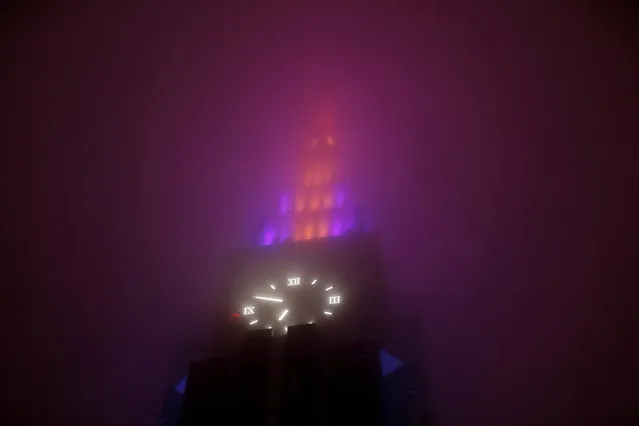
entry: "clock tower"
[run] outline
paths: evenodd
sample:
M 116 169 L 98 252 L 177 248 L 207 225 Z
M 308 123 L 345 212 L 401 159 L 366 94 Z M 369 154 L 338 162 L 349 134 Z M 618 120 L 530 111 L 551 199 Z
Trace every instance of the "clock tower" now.
M 383 330 L 385 313 L 383 302 L 384 275 L 376 234 L 365 232 L 361 224 L 361 210 L 353 203 L 348 190 L 340 153 L 341 144 L 327 119 L 323 121 L 302 145 L 294 169 L 296 177 L 287 191 L 280 195 L 279 207 L 260 233 L 260 245 L 233 253 L 225 264 L 226 268 L 224 282 L 229 284 L 225 306 L 230 316 L 230 323 L 242 332 L 251 329 L 272 328 L 275 335 L 285 333 L 288 326 L 315 322 L 326 330 L 332 328 L 331 335 L 340 334 L 379 338 Z
M 216 310 L 223 313 L 210 344 L 216 357 L 191 363 L 189 378 L 181 382 L 181 392 L 185 392 L 180 424 L 184 425 L 248 423 L 258 425 L 264 424 L 349 425 L 356 423 L 375 425 L 398 424 L 396 412 L 407 412 L 403 406 L 394 410 L 383 394 L 393 381 L 385 378 L 403 363 L 394 357 L 389 364 L 385 343 L 388 316 L 385 307 L 385 278 L 378 239 L 375 233 L 365 232 L 361 224 L 361 212 L 350 199 L 339 157 L 340 143 L 326 123 L 303 146 L 296 168 L 297 178 L 280 199 L 279 208 L 261 231 L 259 245 L 230 253 L 221 278 L 227 293 Z M 407 393 L 407 379 L 402 379 L 400 393 Z

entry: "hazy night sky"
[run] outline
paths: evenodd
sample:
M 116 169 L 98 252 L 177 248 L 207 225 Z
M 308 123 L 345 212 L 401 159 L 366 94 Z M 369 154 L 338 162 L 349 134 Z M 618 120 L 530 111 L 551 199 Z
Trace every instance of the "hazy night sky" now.
M 31 425 L 156 425 L 173 357 L 203 325 L 215 300 L 217 264 L 227 249 L 253 243 L 264 215 L 277 210 L 279 191 L 287 184 L 296 152 L 318 116 L 331 110 L 337 141 L 345 148 L 354 190 L 383 239 L 386 262 L 394 292 L 393 308 L 419 321 L 420 339 L 427 350 L 435 415 L 439 425 L 621 425 L 637 414 L 639 340 L 636 260 L 637 226 L 637 46 L 632 44 L 630 9 L 505 2 L 455 1 L 420 5 L 336 1 L 244 2 L 187 7 L 179 2 L 138 2 L 118 9 L 109 2 L 24 9 L 8 16 L 3 29 L 4 143 L 5 276 L 2 347 L 7 356 L 2 413 Z

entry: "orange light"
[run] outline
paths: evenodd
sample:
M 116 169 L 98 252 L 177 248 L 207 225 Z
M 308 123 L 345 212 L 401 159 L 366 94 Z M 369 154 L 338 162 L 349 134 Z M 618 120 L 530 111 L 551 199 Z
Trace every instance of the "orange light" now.
M 304 236 L 306 240 L 314 238 L 314 228 L 313 224 L 310 224 L 306 226 Z
M 318 226 L 318 236 L 321 238 L 323 238 L 327 236 L 328 232 L 328 226 L 327 222 L 323 221 L 321 221 Z
M 317 210 L 319 206 L 319 197 L 314 197 L 311 199 L 311 203 L 310 206 L 311 210 Z
M 329 209 L 333 207 L 333 199 L 332 195 L 328 194 L 330 195 L 326 195 L 323 200 L 323 207 L 327 209 Z
M 296 198 L 295 207 L 297 212 L 301 212 L 304 208 L 304 200 L 302 197 L 298 197 Z

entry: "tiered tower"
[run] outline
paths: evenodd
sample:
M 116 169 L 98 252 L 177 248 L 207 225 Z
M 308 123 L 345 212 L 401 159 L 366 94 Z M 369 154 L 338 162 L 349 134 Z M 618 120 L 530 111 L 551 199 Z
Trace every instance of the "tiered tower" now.
M 389 318 L 386 307 L 385 279 L 378 237 L 374 232 L 363 232 L 362 213 L 347 194 L 339 144 L 330 126 L 319 126 L 305 145 L 293 171 L 296 178 L 281 198 L 279 211 L 264 227 L 260 236 L 260 246 L 233 250 L 225 261 L 220 279 L 227 294 L 218 296 L 220 318 L 205 345 L 214 359 L 198 353 L 191 357 L 190 373 L 168 395 L 163 420 L 167 424 L 198 425 L 202 424 L 248 422 L 255 425 L 272 423 L 313 425 L 362 423 L 371 424 L 413 424 L 410 415 L 415 397 L 414 372 L 399 359 L 409 359 L 413 351 L 414 333 L 405 336 L 406 327 L 395 327 L 388 333 Z M 331 304 L 335 288 L 339 289 L 339 310 L 324 310 L 325 303 Z M 289 323 L 275 338 L 270 324 L 278 324 L 288 314 Z M 267 306 L 277 303 L 276 313 Z
M 343 172 L 339 166 L 338 156 L 339 148 L 335 138 L 329 130 L 318 131 L 319 136 L 312 138 L 305 146 L 297 168 L 297 177 L 291 192 L 281 195 L 279 213 L 274 219 L 268 222 L 260 236 L 262 245 L 310 240 L 342 235 L 353 228 L 355 218 L 352 205 L 347 198 Z

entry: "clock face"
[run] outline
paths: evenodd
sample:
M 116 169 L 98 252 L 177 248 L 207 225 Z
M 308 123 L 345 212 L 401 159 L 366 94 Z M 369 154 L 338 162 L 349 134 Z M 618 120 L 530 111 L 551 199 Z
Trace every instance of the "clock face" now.
M 338 288 L 328 280 L 324 280 L 318 277 L 289 276 L 279 280 L 270 281 L 256 287 L 252 292 L 251 298 L 245 301 L 241 308 L 240 313 L 248 328 L 268 328 L 273 329 L 275 334 L 285 334 L 288 326 L 309 323 L 318 323 L 331 320 L 334 316 L 338 315 L 344 299 Z

